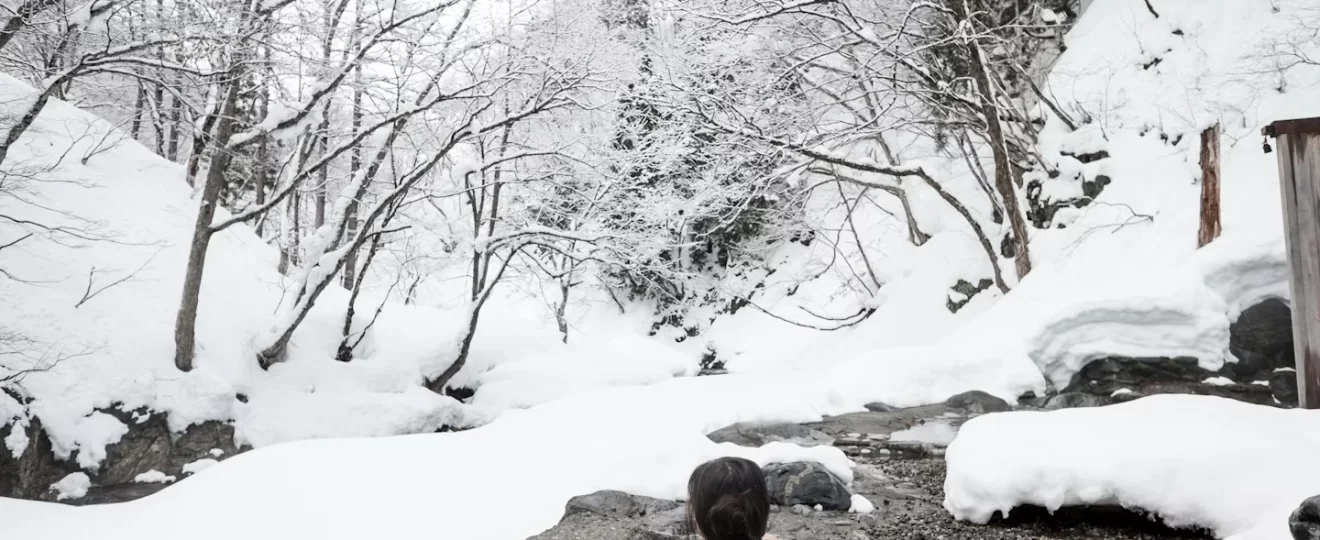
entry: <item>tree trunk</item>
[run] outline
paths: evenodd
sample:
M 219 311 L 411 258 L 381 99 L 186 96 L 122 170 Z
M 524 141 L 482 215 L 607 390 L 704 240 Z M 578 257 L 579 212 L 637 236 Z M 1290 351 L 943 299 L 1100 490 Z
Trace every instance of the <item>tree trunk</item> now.
M 210 229 L 220 194 L 225 181 L 225 174 L 231 155 L 225 148 L 232 134 L 234 117 L 239 90 L 239 77 L 235 76 L 229 83 L 217 123 L 215 151 L 209 166 L 202 194 L 187 266 L 181 304 L 176 320 L 175 337 L 176 346 L 175 363 L 177 368 L 184 372 L 192 370 L 195 348 L 195 325 L 200 298 L 200 292 L 207 250 L 212 234 Z
M 260 206 L 265 204 L 267 198 L 265 193 L 270 182 L 270 151 L 268 138 L 263 137 L 258 146 L 256 157 L 256 172 L 254 180 L 255 196 L 255 205 Z M 263 118 L 267 115 L 269 103 L 269 88 L 263 84 L 263 88 L 260 93 L 257 105 L 257 116 Z M 255 225 L 254 230 L 259 239 L 263 236 L 264 220 L 258 220 Z
M 325 223 L 327 199 L 326 194 L 329 166 L 327 165 L 319 170 L 319 176 L 318 181 L 314 189 L 314 217 L 313 230 L 321 228 Z M 324 133 L 318 137 L 319 156 L 324 154 L 328 146 L 328 138 Z M 323 131 L 329 127 L 328 121 L 323 121 L 321 125 Z
M 144 84 L 139 80 L 137 87 L 133 116 L 131 121 L 130 136 L 133 140 L 138 140 L 140 135 L 145 106 L 146 92 Z
M 155 84 L 153 90 L 154 110 L 156 114 L 153 120 L 155 139 L 154 143 L 155 151 L 158 155 L 166 157 L 172 161 L 177 157 L 177 145 L 167 153 L 166 143 L 165 108 L 165 93 L 163 84 Z M 166 12 L 163 0 L 156 0 L 156 16 L 162 20 L 166 20 Z M 170 60 L 167 49 L 163 47 L 158 50 L 158 58 L 163 61 Z M 168 76 L 163 70 L 157 74 L 162 79 Z M 175 101 L 178 97 L 171 96 Z M 173 120 L 177 122 L 177 117 Z
M 302 264 L 301 255 L 301 241 L 302 229 L 301 225 L 302 203 L 302 195 L 296 191 L 290 198 L 289 209 L 290 229 L 286 247 L 288 254 L 289 268 L 296 268 Z
M 1220 206 L 1220 126 L 1216 125 L 1203 131 L 1201 135 L 1200 162 L 1202 172 L 1200 210 L 1200 227 L 1198 237 L 1198 247 L 1204 247 L 1221 234 Z
M 29 109 L 27 113 L 20 119 L 18 123 L 10 127 L 9 131 L 6 135 L 6 139 L 0 145 L 0 166 L 4 163 L 7 158 L 8 152 L 13 145 L 32 123 L 44 108 L 50 97 L 49 92 L 43 92 Z
M 222 101 L 216 108 L 208 112 L 206 117 L 203 120 L 202 126 L 193 134 L 193 142 L 186 170 L 186 180 L 189 186 L 195 186 L 195 179 L 200 167 L 201 157 L 205 149 L 208 138 L 211 130 L 216 123 L 217 117 L 221 115 L 219 108 L 225 106 Z
M 967 43 L 969 59 L 969 66 L 977 85 L 981 114 L 986 122 L 988 134 L 991 141 L 995 166 L 995 186 L 1001 197 L 1012 231 L 1017 276 L 1020 280 L 1031 271 L 1028 230 L 1018 202 L 1018 198 L 1013 183 L 1013 171 L 995 97 L 995 92 L 988 74 L 983 50 L 975 40 Z M 953 1 L 957 17 L 961 21 L 968 21 L 968 13 L 965 1 Z
M 179 157 L 180 137 L 180 131 L 179 126 L 182 121 L 182 107 L 177 97 L 171 97 L 170 117 L 168 123 L 168 139 L 165 156 L 168 159 L 173 162 L 177 162 Z
M 352 132 L 356 135 L 361 128 L 362 120 L 362 84 L 361 69 L 357 68 L 354 74 L 354 91 L 352 104 L 351 121 Z M 357 277 L 357 251 L 349 251 L 342 276 L 342 283 L 345 288 L 352 287 Z M 357 216 L 359 200 L 356 198 L 350 201 L 346 209 L 346 217 L 348 227 L 346 237 L 352 238 L 358 233 L 360 226 Z M 350 158 L 349 179 L 355 178 L 361 167 L 361 145 L 355 145 L 351 152 Z
M 566 344 L 568 340 L 568 326 L 566 318 L 566 309 L 569 299 L 569 294 L 571 283 L 572 272 L 570 271 L 561 277 L 559 281 L 561 296 L 560 301 L 556 307 L 555 315 L 558 329 L 562 336 L 562 342 Z
M 362 339 L 350 344 L 352 323 L 356 313 L 355 306 L 365 280 L 360 277 L 346 287 L 352 289 L 342 329 L 341 340 L 337 354 L 337 360 L 344 362 L 351 361 L 356 344 Z M 369 268 L 383 240 L 379 234 L 373 238 L 363 266 L 363 273 Z M 381 223 L 380 230 L 386 230 L 397 211 L 396 205 Z M 350 271 L 348 262 L 354 260 L 351 256 L 346 258 L 344 275 L 348 275 Z M 349 253 L 356 253 L 355 249 Z M 349 238 L 357 236 L 355 234 Z
M 916 246 L 922 246 L 932 237 L 920 229 L 917 221 L 912 211 L 910 203 L 905 191 L 900 189 L 895 194 L 901 203 L 908 226 L 910 234 L 910 241 Z
M 473 305 L 467 328 L 455 360 L 441 375 L 434 379 L 427 381 L 426 387 L 434 393 L 443 395 L 445 389 L 450 381 L 462 368 L 465 364 L 470 351 L 470 347 L 478 324 L 480 313 L 480 306 Z

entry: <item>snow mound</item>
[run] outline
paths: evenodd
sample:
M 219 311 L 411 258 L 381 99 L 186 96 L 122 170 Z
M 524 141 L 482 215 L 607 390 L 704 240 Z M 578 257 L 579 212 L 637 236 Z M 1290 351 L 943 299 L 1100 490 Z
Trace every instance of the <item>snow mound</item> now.
M 66 476 L 56 483 L 51 485 L 51 490 L 57 491 L 57 500 L 74 499 L 85 496 L 91 485 L 90 478 L 85 473 L 79 472 L 75 472 Z
M 1105 407 L 1042 412 L 1014 412 L 978 417 L 966 423 L 945 455 L 948 463 L 944 506 L 955 518 L 984 524 L 997 512 L 1007 515 L 1015 506 L 1036 505 L 1052 510 L 1073 505 L 1114 504 L 1153 512 L 1173 527 L 1207 527 L 1220 538 L 1288 540 L 1287 516 L 1301 501 L 1320 491 L 1320 469 L 1312 458 L 1320 449 L 1320 412 L 1278 409 L 1214 397 L 1182 395 L 1161 395 Z
M 188 475 L 195 474 L 212 467 L 219 463 L 216 459 L 204 458 L 185 464 L 182 469 L 183 474 Z
M 172 483 L 178 479 L 172 475 L 167 475 L 155 469 L 136 475 L 133 481 L 136 483 Z

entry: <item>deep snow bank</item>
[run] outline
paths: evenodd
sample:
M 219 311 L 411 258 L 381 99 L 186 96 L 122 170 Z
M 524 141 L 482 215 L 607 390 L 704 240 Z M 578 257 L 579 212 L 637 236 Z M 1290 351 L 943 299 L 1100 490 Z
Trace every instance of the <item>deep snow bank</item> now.
M 1116 504 L 1153 512 L 1173 526 L 1207 527 L 1223 538 L 1289 540 L 1288 515 L 1304 499 L 1320 492 L 1320 468 L 1312 459 L 1320 450 L 1320 412 L 1278 409 L 1207 396 L 1168 395 L 1150 397 L 1107 407 L 1046 412 L 1017 412 L 983 416 L 967 422 L 947 451 L 946 508 L 954 517 L 984 524 L 997 512 L 1006 513 L 1020 505 L 1037 505 L 1053 510 L 1067 505 Z

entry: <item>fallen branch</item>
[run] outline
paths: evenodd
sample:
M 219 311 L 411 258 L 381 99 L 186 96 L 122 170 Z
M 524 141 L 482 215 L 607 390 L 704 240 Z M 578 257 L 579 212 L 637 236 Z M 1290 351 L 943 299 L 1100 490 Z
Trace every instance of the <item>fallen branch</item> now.
M 135 270 L 121 278 L 94 290 L 94 277 L 97 271 L 96 267 L 92 267 L 88 275 L 87 286 L 81 299 L 75 304 L 75 308 L 78 308 L 91 300 L 101 293 L 111 288 L 131 280 L 137 276 L 143 269 L 153 261 L 159 250 Z

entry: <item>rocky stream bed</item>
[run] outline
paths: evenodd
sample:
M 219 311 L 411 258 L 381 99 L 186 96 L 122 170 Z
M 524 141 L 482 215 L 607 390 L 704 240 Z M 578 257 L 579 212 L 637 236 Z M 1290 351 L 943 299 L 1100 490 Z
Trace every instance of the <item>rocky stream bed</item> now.
M 1247 310 L 1233 326 L 1231 349 L 1238 361 L 1214 372 L 1200 368 L 1195 359 L 1169 358 L 1152 359 L 1106 358 L 1090 362 L 1062 391 L 1044 396 L 1024 395 L 1014 405 L 979 391 L 960 394 L 943 404 L 901 409 L 878 403 L 868 405 L 866 411 L 804 424 L 733 425 L 708 434 L 712 441 L 753 447 L 777 441 L 840 447 L 855 463 L 853 485 L 847 486 L 820 467 L 805 463 L 769 465 L 765 468 L 772 496 L 778 503 L 771 516 L 771 533 L 781 540 L 954 540 L 1103 539 L 1107 540 L 1212 539 L 1209 531 L 1173 529 L 1139 512 L 1117 507 L 1067 507 L 1051 514 L 1042 508 L 1020 507 L 984 526 L 955 521 L 942 507 L 945 472 L 944 450 L 965 421 L 976 416 L 1015 410 L 1040 410 L 1100 406 L 1167 392 L 1212 395 L 1269 406 L 1294 407 L 1297 399 L 1288 308 L 1282 302 L 1268 301 Z M 602 492 L 576 497 L 568 503 L 560 524 L 528 540 L 671 540 L 693 538 L 681 503 L 640 497 L 618 492 Z M 865 496 L 876 508 L 865 514 L 849 512 L 848 498 L 854 493 Z M 1320 531 L 1320 500 L 1307 501 L 1313 511 L 1316 531 Z
M 1020 409 L 985 393 L 973 392 L 954 397 L 944 404 L 900 410 L 873 403 L 870 411 L 831 418 L 813 424 L 736 424 L 709 434 L 712 440 L 751 447 L 780 440 L 805 445 L 833 445 L 842 449 L 855 462 L 853 486 L 845 486 L 821 467 L 804 463 L 770 465 L 765 468 L 774 501 L 770 532 L 782 540 L 843 540 L 888 539 L 919 540 L 970 539 L 1002 540 L 1095 538 L 1102 539 L 1213 538 L 1204 531 L 1174 530 L 1134 512 L 1114 507 L 1066 509 L 1052 515 L 1039 508 L 1019 508 L 1008 517 L 984 526 L 954 521 L 943 509 L 944 450 L 962 423 L 976 415 Z M 568 503 L 564 519 L 555 527 L 528 540 L 671 540 L 692 538 L 681 503 L 607 491 L 576 497 Z M 875 506 L 875 511 L 863 514 L 848 512 L 852 493 L 863 495 Z M 1054 404 L 1081 402 L 1076 399 L 1055 400 Z

